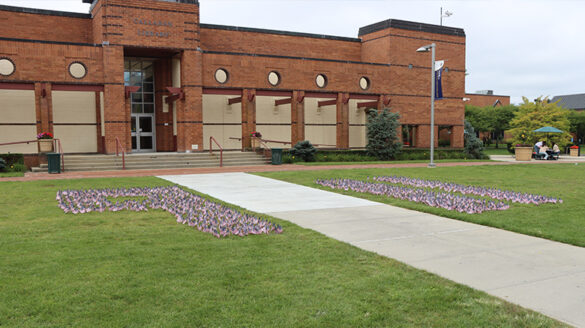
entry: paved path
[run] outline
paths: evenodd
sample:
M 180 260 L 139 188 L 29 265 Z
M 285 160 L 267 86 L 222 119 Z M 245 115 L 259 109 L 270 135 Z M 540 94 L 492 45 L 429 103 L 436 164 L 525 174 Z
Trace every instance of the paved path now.
M 239 206 L 286 220 L 364 249 L 392 258 L 499 297 L 578 327 L 585 327 L 585 248 L 578 247 L 501 230 L 404 209 L 360 199 L 243 173 L 224 173 L 196 175 L 167 176 L 163 178 Z

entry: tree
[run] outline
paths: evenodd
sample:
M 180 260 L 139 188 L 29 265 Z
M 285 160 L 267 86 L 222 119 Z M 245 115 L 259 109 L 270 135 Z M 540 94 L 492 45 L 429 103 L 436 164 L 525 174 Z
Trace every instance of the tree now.
M 529 101 L 526 97 L 523 97 L 523 102 L 519 107 L 511 124 L 512 129 L 510 131 L 514 137 L 513 144 L 533 144 L 540 140 L 547 140 L 547 143 L 555 142 L 561 147 L 566 146 L 570 141 L 571 137 L 569 133 L 570 128 L 569 115 L 568 110 L 558 106 L 558 101 L 553 103 L 549 102 L 547 98 L 538 97 L 534 102 Z M 534 132 L 533 131 L 545 126 L 549 126 L 554 127 L 563 131 L 563 133 L 550 134 Z
M 477 138 L 473 127 L 466 119 L 464 122 L 464 139 L 465 153 L 469 155 L 473 158 L 480 159 L 484 158 L 485 156 L 483 153 L 483 145 L 481 139 Z
M 496 144 L 496 148 L 498 148 L 499 141 L 503 139 L 504 132 L 510 129 L 510 124 L 513 119 L 518 108 L 514 105 L 507 105 L 493 108 L 493 125 L 491 130 L 495 136 Z
M 585 138 L 585 111 L 570 111 L 569 117 L 570 125 L 570 132 L 575 133 L 577 137 L 576 143 L 582 143 Z
M 382 160 L 388 160 L 394 158 L 402 150 L 402 143 L 398 140 L 399 115 L 396 113 L 391 113 L 389 109 L 385 108 L 382 112 L 374 111 L 370 111 L 368 115 L 367 132 L 368 143 L 366 147 L 368 155 L 374 156 Z
M 465 110 L 465 119 L 471 124 L 475 131 L 482 132 L 488 132 L 494 135 L 496 143 L 496 148 L 498 148 L 499 143 L 503 138 L 504 131 L 510 129 L 510 122 L 514 117 L 517 107 L 513 105 L 509 105 L 496 107 L 491 106 L 481 107 L 466 105 Z
M 303 161 L 308 162 L 312 162 L 315 160 L 314 156 L 317 150 L 314 147 L 308 140 L 304 140 L 306 141 L 299 141 L 292 149 L 291 147 L 290 153 L 292 156 L 297 157 L 303 159 Z
M 493 114 L 492 116 L 493 107 L 481 107 L 470 105 L 465 105 L 465 118 L 473 127 L 475 131 L 480 132 L 491 132 L 494 125 Z

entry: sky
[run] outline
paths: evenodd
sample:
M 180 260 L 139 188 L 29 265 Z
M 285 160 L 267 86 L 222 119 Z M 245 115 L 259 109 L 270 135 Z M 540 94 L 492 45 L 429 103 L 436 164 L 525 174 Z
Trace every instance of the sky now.
M 493 90 L 494 94 L 511 96 L 512 103 L 521 103 L 523 95 L 531 100 L 541 96 L 553 96 L 585 92 L 585 85 L 582 81 L 585 74 L 585 43 L 582 38 L 585 27 L 585 1 L 577 0 L 513 0 L 499 1 L 461 0 L 455 1 L 427 0 L 423 1 L 413 0 L 200 0 L 201 23 L 242 26 L 350 37 L 356 37 L 360 27 L 391 18 L 439 25 L 441 7 L 453 13 L 451 17 L 443 18 L 443 25 L 464 28 L 466 35 L 466 92 L 474 93 L 479 90 Z M 0 5 L 7 5 L 87 13 L 90 7 L 79 0 L 0 0 Z

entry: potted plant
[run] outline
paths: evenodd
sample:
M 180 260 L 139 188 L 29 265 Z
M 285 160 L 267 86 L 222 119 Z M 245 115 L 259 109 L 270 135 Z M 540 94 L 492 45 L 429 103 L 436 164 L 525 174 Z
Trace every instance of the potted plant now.
M 579 146 L 575 145 L 574 145 L 570 147 L 570 156 L 574 157 L 578 157 L 579 155 Z
M 53 150 L 53 136 L 54 135 L 49 132 L 42 132 L 37 135 L 37 136 L 39 147 L 39 152 L 44 153 L 52 152 Z
M 516 145 L 514 151 L 515 153 L 515 157 L 516 161 L 531 161 L 533 149 L 531 145 L 526 143 L 527 135 L 524 133 L 522 133 L 519 139 L 521 143 L 517 144 Z
M 259 148 L 260 144 L 260 139 L 262 136 L 261 132 L 255 131 L 251 133 L 251 147 L 255 149 L 255 148 Z

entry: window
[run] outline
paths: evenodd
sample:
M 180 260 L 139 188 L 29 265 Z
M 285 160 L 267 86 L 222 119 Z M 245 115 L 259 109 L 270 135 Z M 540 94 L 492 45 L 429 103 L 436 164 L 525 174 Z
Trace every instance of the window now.
M 218 83 L 223 84 L 224 84 L 228 81 L 229 77 L 229 74 L 226 69 L 220 68 L 216 70 L 215 75 L 215 79 Z
M 279 85 L 281 81 L 281 78 L 279 73 L 275 71 L 271 71 L 268 75 L 268 81 L 270 85 L 275 86 Z
M 8 58 L 0 58 L 0 75 L 4 76 L 8 76 L 12 75 L 15 71 L 15 64 Z
M 326 75 L 322 74 L 318 74 L 316 77 L 315 81 L 316 85 L 320 88 L 325 88 L 327 85 L 328 81 Z
M 368 90 L 370 87 L 370 81 L 367 77 L 363 76 L 364 77 L 361 77 L 359 81 L 359 85 L 362 90 Z
M 87 69 L 85 65 L 83 63 L 79 62 L 72 62 L 69 66 L 68 71 L 69 69 L 69 73 L 73 78 L 78 79 L 83 79 L 87 74 Z

